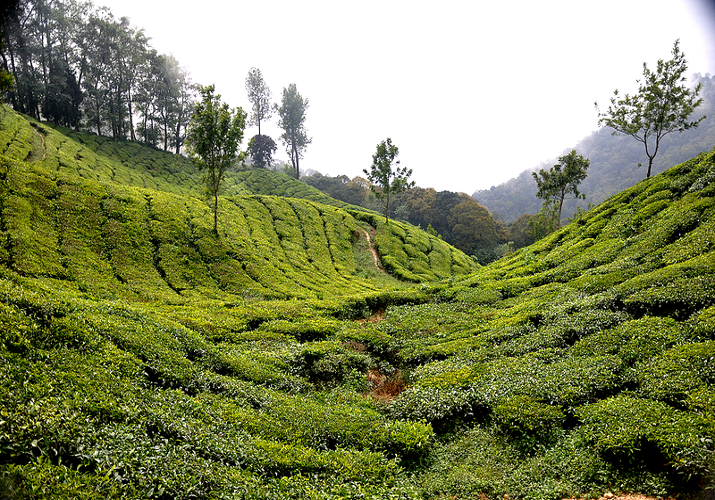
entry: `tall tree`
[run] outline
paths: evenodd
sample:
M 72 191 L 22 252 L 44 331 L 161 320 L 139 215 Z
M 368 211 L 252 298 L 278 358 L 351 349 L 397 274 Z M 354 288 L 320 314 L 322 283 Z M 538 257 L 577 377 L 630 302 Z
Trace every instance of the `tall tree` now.
M 618 133 L 631 136 L 644 145 L 648 162 L 647 177 L 650 177 L 653 161 L 658 152 L 662 138 L 674 131 L 683 132 L 688 129 L 696 127 L 706 116 L 690 121 L 689 117 L 697 106 L 703 102 L 698 97 L 700 83 L 691 91 L 684 83 L 687 64 L 684 54 L 679 50 L 679 40 L 676 40 L 672 51 L 673 58 L 668 61 L 659 60 L 655 72 L 651 71 L 643 62 L 643 81 L 639 81 L 639 90 L 633 97 L 627 94 L 621 98 L 616 88 L 606 113 L 601 113 L 596 102 L 599 119 L 599 126 L 604 125 L 614 129 L 614 134 Z
M 538 172 L 532 173 L 538 188 L 537 197 L 544 199 L 544 208 L 553 206 L 556 220 L 556 228 L 560 228 L 562 205 L 568 194 L 572 194 L 575 199 L 584 199 L 585 195 L 578 190 L 578 185 L 586 178 L 590 160 L 577 153 L 575 149 L 568 154 L 559 158 L 558 163 L 548 170 L 542 169 Z
M 252 106 L 252 111 L 250 119 L 250 124 L 257 125 L 258 129 L 258 135 L 261 136 L 261 120 L 267 120 L 272 116 L 273 110 L 271 102 L 272 95 L 270 89 L 264 81 L 261 71 L 256 68 L 251 68 L 247 76 L 245 84 L 249 100 Z
M 188 152 L 191 159 L 201 171 L 205 171 L 205 181 L 208 195 L 213 197 L 214 225 L 214 233 L 217 234 L 218 194 L 226 172 L 238 159 L 237 151 L 242 140 L 246 121 L 246 113 L 239 107 L 231 110 L 227 104 L 221 102 L 221 96 L 214 94 L 214 85 L 200 87 L 201 100 L 197 103 L 192 114 L 186 140 Z
M 176 155 L 180 154 L 180 149 L 184 142 L 186 130 L 189 124 L 191 111 L 195 103 L 196 85 L 193 84 L 188 70 L 180 68 L 178 74 L 178 93 L 174 105 L 174 109 L 172 125 L 173 136 L 170 142 L 174 146 Z
M 407 180 L 412 174 L 412 170 L 405 167 L 399 167 L 400 161 L 396 159 L 399 153 L 399 149 L 392 142 L 391 138 L 387 138 L 378 144 L 376 152 L 372 157 L 373 162 L 370 170 L 364 169 L 364 172 L 371 184 L 371 189 L 377 198 L 383 201 L 385 212 L 385 218 L 386 224 L 389 224 L 389 217 L 390 201 L 392 197 L 410 188 L 414 187 L 415 183 Z
M 278 108 L 279 118 L 279 125 L 284 131 L 280 138 L 284 144 L 289 155 L 294 169 L 296 180 L 300 177 L 299 161 L 303 156 L 304 149 L 311 143 L 312 139 L 307 136 L 307 131 L 305 128 L 306 111 L 309 107 L 309 103 L 308 99 L 304 99 L 298 92 L 295 84 L 291 84 L 283 90 L 281 106 Z

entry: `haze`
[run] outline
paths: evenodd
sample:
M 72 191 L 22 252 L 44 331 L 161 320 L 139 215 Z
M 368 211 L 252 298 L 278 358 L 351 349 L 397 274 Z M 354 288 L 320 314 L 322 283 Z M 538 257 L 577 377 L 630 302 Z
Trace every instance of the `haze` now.
M 568 1 L 467 2 L 381 1 L 342 2 L 274 0 L 236 3 L 213 0 L 190 2 L 131 0 L 95 0 L 111 9 L 116 18 L 129 17 L 133 26 L 144 29 L 159 53 L 172 54 L 189 70 L 195 83 L 214 84 L 226 103 L 249 109 L 244 82 L 250 67 L 259 67 L 277 103 L 283 88 L 294 82 L 300 93 L 310 101 L 306 124 L 313 141 L 300 165 L 327 175 L 362 175 L 380 141 L 390 136 L 400 149 L 401 164 L 412 168 L 418 186 L 469 193 L 501 183 L 546 160 L 555 158 L 598 127 L 594 100 L 605 106 L 616 87 L 622 92 L 634 92 L 645 61 L 652 67 L 659 58 L 669 59 L 674 40 L 679 39 L 691 73 L 715 73 L 715 5 L 707 0 L 608 0 L 588 3 Z M 262 130 L 278 141 L 279 131 L 275 117 Z M 288 160 L 279 142 L 279 159 Z M 252 127 L 245 135 L 248 139 L 258 131 Z

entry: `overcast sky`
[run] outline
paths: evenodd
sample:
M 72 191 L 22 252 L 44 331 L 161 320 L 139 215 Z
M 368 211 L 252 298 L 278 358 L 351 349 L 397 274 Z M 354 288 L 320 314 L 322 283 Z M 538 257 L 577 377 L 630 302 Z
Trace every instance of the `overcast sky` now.
M 379 142 L 390 136 L 399 148 L 401 164 L 412 169 L 417 186 L 470 193 L 497 185 L 564 152 L 597 128 L 596 100 L 605 108 L 614 90 L 634 92 L 645 61 L 653 68 L 659 58 L 669 60 L 674 40 L 679 39 L 689 65 L 688 75 L 697 72 L 715 74 L 715 0 L 482 1 L 472 0 L 379 0 L 341 1 L 266 0 L 258 1 L 94 0 L 97 5 L 108 5 L 116 18 L 129 17 L 133 27 L 143 28 L 159 53 L 173 54 L 198 84 L 216 84 L 216 90 L 230 106 L 249 108 L 244 81 L 251 66 L 259 68 L 278 103 L 283 89 L 293 82 L 310 103 L 305 124 L 312 139 L 300 168 L 313 169 L 327 175 L 363 175 Z M 261 130 L 279 142 L 278 158 L 287 160 L 275 117 Z M 249 127 L 243 146 L 258 130 Z

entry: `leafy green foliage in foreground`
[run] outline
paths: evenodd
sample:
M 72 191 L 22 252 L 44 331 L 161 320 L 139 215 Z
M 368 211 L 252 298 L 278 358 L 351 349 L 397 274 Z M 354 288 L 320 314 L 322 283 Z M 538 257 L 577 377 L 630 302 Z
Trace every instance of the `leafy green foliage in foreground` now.
M 414 287 L 361 278 L 351 238 L 377 215 L 358 215 L 306 201 L 260 196 L 221 198 L 226 232 L 211 238 L 211 212 L 200 199 L 73 177 L 15 157 L 2 157 L 2 240 L 0 281 L 0 496 L 27 498 L 484 498 L 556 499 L 621 490 L 686 496 L 712 481 L 715 428 L 715 182 L 715 154 L 709 152 L 621 193 L 552 235 L 493 264 L 459 277 L 461 256 L 435 248 L 437 241 L 402 224 L 376 225 L 374 235 L 384 263 L 397 276 L 424 282 Z M 447 269 L 452 277 L 438 284 L 428 283 Z

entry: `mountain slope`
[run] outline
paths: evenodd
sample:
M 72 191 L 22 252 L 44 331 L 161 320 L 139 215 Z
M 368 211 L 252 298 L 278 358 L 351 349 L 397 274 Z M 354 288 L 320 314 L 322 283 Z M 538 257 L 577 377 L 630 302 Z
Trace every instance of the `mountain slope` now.
M 38 130 L 47 130 L 51 128 L 61 133 L 59 141 L 47 141 L 51 148 L 54 142 L 60 142 L 52 149 L 48 150 L 49 156 L 80 157 L 82 164 L 90 164 L 93 171 L 102 172 L 96 179 L 107 181 L 111 180 L 121 184 L 154 189 L 177 194 L 201 196 L 205 189 L 201 179 L 201 174 L 187 158 L 129 141 L 120 141 L 116 142 L 109 138 L 72 130 L 43 123 L 35 125 Z M 360 209 L 329 197 L 317 190 L 284 174 L 264 169 L 249 169 L 227 172 L 222 192 L 225 196 L 255 194 L 294 197 L 343 208 Z M 81 176 L 86 174 L 77 168 L 75 163 L 73 171 Z
M 10 137 L 4 153 L 29 159 L 30 163 L 5 158 L 2 165 L 5 182 L 3 217 L 7 266 L 27 276 L 44 276 L 72 281 L 82 290 L 105 297 L 114 294 L 169 300 L 195 292 L 240 294 L 250 296 L 309 296 L 326 293 L 348 293 L 375 289 L 375 285 L 357 277 L 353 245 L 363 233 L 357 230 L 363 225 L 377 231 L 377 245 L 388 268 L 397 276 L 415 282 L 450 277 L 477 268 L 471 259 L 439 240 L 411 227 L 396 223 L 386 227 L 377 217 L 356 212 L 363 222 L 341 209 L 298 199 L 266 196 L 231 196 L 220 199 L 220 237 L 210 234 L 208 205 L 196 197 L 203 187 L 195 182 L 198 177 L 185 160 L 133 144 L 108 144 L 102 140 L 96 153 L 70 138 L 5 109 L 4 135 Z M 321 193 L 283 175 L 261 170 L 232 173 L 232 189 L 239 192 L 297 194 L 320 200 L 333 201 Z M 101 153 L 108 148 L 114 151 L 108 158 Z M 421 242 L 416 248 L 409 239 Z M 295 186 L 307 189 L 296 193 Z
M 223 197 L 220 239 L 210 235 L 211 220 L 204 202 L 195 197 L 89 179 L 91 168 L 82 177 L 43 167 L 41 137 L 22 128 L 2 148 L 28 158 L 1 156 L 0 345 L 0 498 L 256 498 L 481 499 L 490 498 L 558 499 L 624 491 L 685 498 L 710 484 L 715 476 L 715 153 L 702 155 L 614 196 L 556 233 L 493 264 L 459 275 L 458 254 L 401 224 L 380 225 L 378 216 L 292 199 L 256 195 Z M 423 283 L 416 287 L 362 273 L 353 230 L 374 232 L 385 267 Z M 436 275 L 440 269 L 450 278 L 433 284 L 417 273 Z
M 522 498 L 561 498 L 589 492 L 598 495 L 613 489 L 658 495 L 697 490 L 712 482 L 715 472 L 713 458 L 715 430 L 715 286 L 715 151 L 702 155 L 616 195 L 552 235 L 440 290 L 439 295 L 453 310 L 444 326 L 430 326 L 428 306 L 405 306 L 385 317 L 392 331 L 402 332 L 402 357 L 418 365 L 413 386 L 396 399 L 391 410 L 396 418 L 425 419 L 439 432 L 457 432 L 455 439 L 436 449 L 432 467 L 424 474 L 428 492 L 434 495 L 443 490 L 468 499 L 470 490 Z
M 643 145 L 629 136 L 613 136 L 610 129 L 603 128 L 593 133 L 579 142 L 575 147 L 578 152 L 591 160 L 588 176 L 578 189 L 587 195 L 586 200 L 567 200 L 564 206 L 564 214 L 573 214 L 578 207 L 585 208 L 599 203 L 611 196 L 640 182 L 645 176 L 645 170 L 636 166 L 646 160 Z M 715 76 L 695 76 L 703 86 L 700 95 L 705 102 L 695 110 L 694 116 L 707 116 L 699 127 L 682 134 L 675 133 L 665 137 L 654 163 L 653 173 L 657 174 L 702 152 L 712 149 L 715 145 Z M 548 169 L 558 161 L 554 158 L 538 167 L 523 172 L 518 176 L 500 185 L 473 193 L 473 198 L 488 207 L 491 212 L 502 217 L 505 222 L 511 223 L 524 214 L 537 214 L 541 207 L 541 201 L 536 196 L 537 189 L 531 172 L 542 168 Z

